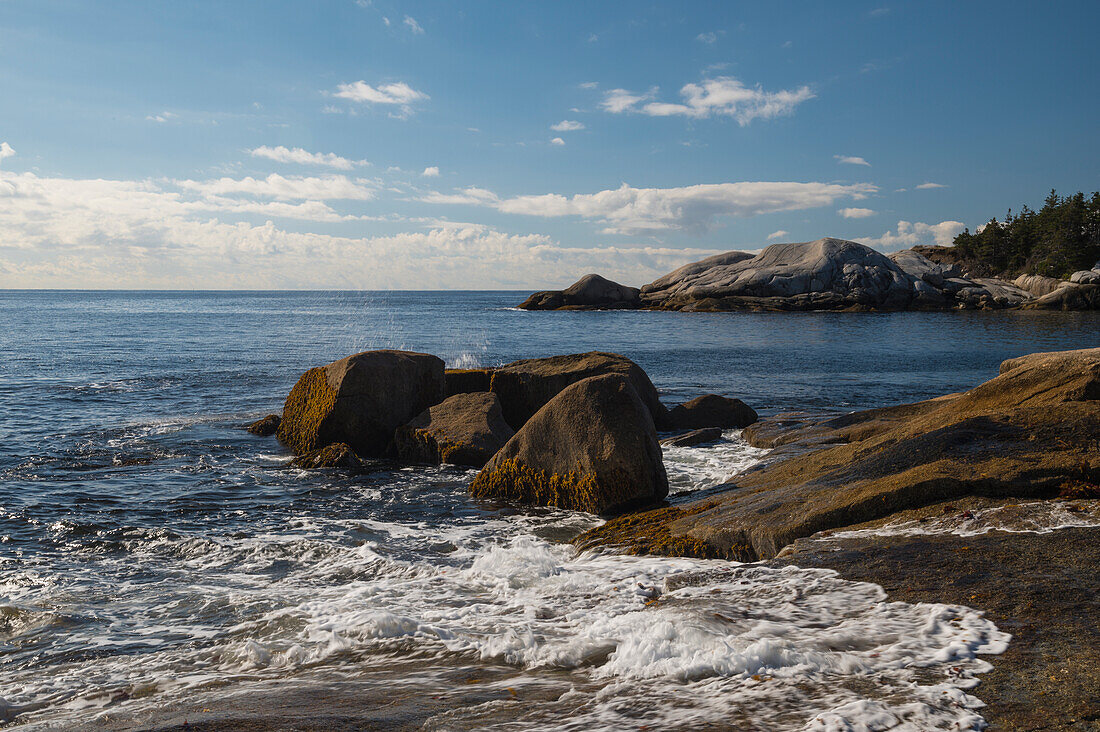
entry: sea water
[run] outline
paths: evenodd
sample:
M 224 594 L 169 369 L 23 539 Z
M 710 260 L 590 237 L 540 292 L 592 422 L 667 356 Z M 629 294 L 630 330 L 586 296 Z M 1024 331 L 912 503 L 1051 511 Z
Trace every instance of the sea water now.
M 585 514 L 473 502 L 465 491 L 473 472 L 446 466 L 389 469 L 364 475 L 294 469 L 276 439 L 250 436 L 242 426 L 275 411 L 302 370 L 364 349 L 399 348 L 435 353 L 454 366 L 494 365 L 521 358 L 594 350 L 622 352 L 645 368 L 669 405 L 711 391 L 741 398 L 763 414 L 794 410 L 836 412 L 916 400 L 966 388 L 995 375 L 1000 360 L 1035 351 L 1097 346 L 1100 320 L 1092 313 L 703 314 L 633 312 L 529 313 L 514 309 L 520 293 L 173 293 L 1 292 L 0 305 L 0 724 L 17 728 L 69 729 L 140 726 L 166 709 L 234 708 L 263 695 L 342 689 L 369 705 L 402 698 L 406 725 L 435 729 L 694 729 L 845 730 L 982 728 L 979 675 L 1010 640 L 976 610 L 955 605 L 891 603 L 881 588 L 816 569 L 574 551 L 567 540 L 600 521 Z M 767 457 L 732 431 L 710 447 L 665 449 L 673 501 L 689 500 Z

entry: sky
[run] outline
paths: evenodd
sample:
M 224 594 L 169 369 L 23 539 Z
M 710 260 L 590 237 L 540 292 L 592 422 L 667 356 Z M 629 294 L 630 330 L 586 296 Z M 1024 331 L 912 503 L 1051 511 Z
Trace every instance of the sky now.
M 563 287 L 590 271 L 636 286 L 705 255 L 829 236 L 857 240 L 888 253 L 919 244 L 949 244 L 956 233 L 1026 204 L 1037 208 L 1053 187 L 1064 193 L 1100 189 L 1099 2 L 1085 2 L 455 2 L 216 0 L 0 0 L 0 288 L 165 289 L 523 289 Z

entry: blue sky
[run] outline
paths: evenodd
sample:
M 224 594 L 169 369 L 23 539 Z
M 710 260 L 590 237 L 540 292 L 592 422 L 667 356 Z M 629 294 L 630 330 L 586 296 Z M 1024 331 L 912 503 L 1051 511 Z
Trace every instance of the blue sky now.
M 0 0 L 0 287 L 293 288 L 527 288 L 565 285 L 590 270 L 636 285 L 709 253 L 834 236 L 860 240 L 886 251 L 940 242 L 1025 202 L 1037 207 L 1052 186 L 1063 192 L 1098 189 L 1100 96 L 1097 81 L 1097 2 L 648 3 L 359 2 L 212 2 Z

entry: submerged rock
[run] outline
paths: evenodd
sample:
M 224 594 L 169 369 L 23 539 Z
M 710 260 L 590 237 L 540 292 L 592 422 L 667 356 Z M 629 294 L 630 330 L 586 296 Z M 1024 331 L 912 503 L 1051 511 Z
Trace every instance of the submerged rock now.
M 444 400 L 444 362 L 433 355 L 389 350 L 379 350 L 360 353 L 308 371 L 300 378 L 287 397 L 277 436 L 296 453 L 301 454 L 319 449 L 331 443 L 344 442 L 362 456 L 382 456 L 386 451 L 397 428 L 431 406 Z
M 365 464 L 346 443 L 333 443 L 317 450 L 307 452 L 297 457 L 291 462 L 291 466 L 307 469 L 340 468 L 355 470 L 362 470 Z
M 587 274 L 567 289 L 559 291 L 546 291 L 534 293 L 518 307 L 527 310 L 588 309 L 611 308 L 635 308 L 640 306 L 639 289 L 618 284 L 597 274 Z
M 719 440 L 722 436 L 722 429 L 718 427 L 710 427 L 706 428 L 698 429 L 683 434 L 661 440 L 660 444 L 664 446 L 675 447 L 691 447 Z
M 504 420 L 499 400 L 496 395 L 488 392 L 474 392 L 455 395 L 423 412 L 406 425 L 398 427 L 394 439 L 397 455 L 402 461 L 433 464 L 444 463 L 481 468 L 515 433 Z
M 758 414 L 742 401 L 713 394 L 706 394 L 670 409 L 668 413 L 667 423 L 674 428 L 689 429 L 711 428 L 732 429 L 744 428 L 758 420 Z
M 629 379 L 618 373 L 584 379 L 565 388 L 533 416 L 485 466 L 469 487 L 473 497 L 503 499 L 533 505 L 547 505 L 599 514 L 615 513 L 663 499 L 668 494 L 668 482 L 652 416 Z
M 660 425 L 664 421 L 666 410 L 659 400 L 657 392 L 645 371 L 631 360 L 619 354 L 599 352 L 583 353 L 517 361 L 493 370 L 490 390 L 500 398 L 505 419 L 514 429 L 518 429 L 556 395 L 571 384 L 595 376 L 619 374 L 628 378 L 646 406 L 654 422 Z
M 747 436 L 759 446 L 783 445 L 786 460 L 777 455 L 761 469 L 735 476 L 727 491 L 711 498 L 706 506 L 686 504 L 693 513 L 670 523 L 669 535 L 707 544 L 709 551 L 745 559 L 770 558 L 793 540 L 821 531 L 885 517 L 896 512 L 967 495 L 1046 498 L 1100 483 L 1100 353 L 1099 349 L 1037 354 L 1003 362 L 999 376 L 964 393 L 912 404 L 845 415 L 784 434 L 782 430 L 751 430 Z M 623 539 L 623 533 L 610 524 L 604 531 Z M 769 435 L 765 444 L 753 439 L 753 433 Z
M 270 414 L 263 418 L 252 423 L 247 428 L 247 432 L 260 436 L 270 436 L 276 433 L 280 425 L 281 419 L 280 415 Z

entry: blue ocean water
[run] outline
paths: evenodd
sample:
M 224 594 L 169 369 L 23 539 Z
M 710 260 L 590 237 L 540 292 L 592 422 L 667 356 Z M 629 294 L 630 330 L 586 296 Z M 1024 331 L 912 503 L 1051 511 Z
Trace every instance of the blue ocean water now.
M 472 502 L 464 492 L 471 473 L 453 468 L 407 468 L 360 476 L 288 468 L 289 455 L 274 439 L 249 436 L 242 425 L 277 410 L 301 371 L 365 349 L 396 348 L 436 353 L 452 366 L 494 365 L 521 358 L 594 350 L 622 352 L 644 367 L 669 405 L 710 391 L 739 397 L 764 414 L 792 410 L 849 410 L 917 400 L 970 387 L 996 374 L 1000 360 L 1030 352 L 1100 346 L 1100 318 L 1095 313 L 981 312 L 866 314 L 701 314 L 650 312 L 521 312 L 518 292 L 340 292 L 228 293 L 5 291 L 0 300 L 0 724 L 76 728 L 95 722 L 139 725 L 155 713 L 266 686 L 352 685 L 362 695 L 403 685 L 446 695 L 460 686 L 452 674 L 493 669 L 505 698 L 538 687 L 512 728 L 613 728 L 654 711 L 689 684 L 696 700 L 665 720 L 667 728 L 689 728 L 741 710 L 747 723 L 781 729 L 874 713 L 901 714 L 886 700 L 826 679 L 835 674 L 896 674 L 895 694 L 923 695 L 900 668 L 934 667 L 938 645 L 965 639 L 975 673 L 998 642 L 997 631 L 974 614 L 965 629 L 927 638 L 887 670 L 881 649 L 906 621 L 919 629 L 938 608 L 884 603 L 876 588 L 824 577 L 820 572 L 743 567 L 712 582 L 705 601 L 668 577 L 713 572 L 715 563 L 575 554 L 559 540 L 595 522 L 591 517 L 550 510 L 524 512 Z M 757 455 L 731 434 L 714 452 L 665 454 L 681 496 L 749 465 Z M 427 709 L 415 724 L 467 730 L 505 725 L 498 709 L 459 702 L 443 716 Z M 929 719 L 978 724 L 964 700 L 949 709 L 929 705 Z M 738 604 L 744 626 L 714 626 L 715 603 Z M 859 652 L 813 636 L 820 627 L 861 639 Z M 652 587 L 680 599 L 678 608 L 649 609 Z M 762 673 L 790 683 L 776 690 L 748 681 Z M 378 676 L 377 659 L 400 671 Z M 948 693 L 926 683 L 930 699 Z M 800 598 L 775 602 L 780 589 Z M 624 597 L 604 589 L 633 587 Z

